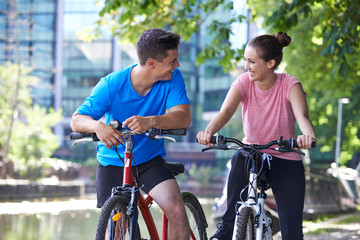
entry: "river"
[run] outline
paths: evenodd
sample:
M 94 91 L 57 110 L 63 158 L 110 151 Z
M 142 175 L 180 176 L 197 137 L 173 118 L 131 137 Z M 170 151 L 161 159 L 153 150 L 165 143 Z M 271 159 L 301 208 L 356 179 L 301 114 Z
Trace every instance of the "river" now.
M 0 202 L 0 240 L 85 240 L 94 239 L 97 221 L 100 211 L 96 206 L 95 196 L 89 195 L 81 199 L 56 199 L 51 201 L 44 199 L 32 201 L 12 202 Z M 212 208 L 214 204 L 214 199 L 199 199 L 202 205 L 209 225 L 207 232 L 210 237 L 214 231 L 216 223 L 212 218 Z M 155 222 L 161 222 L 161 215 L 157 206 L 153 206 L 154 216 Z

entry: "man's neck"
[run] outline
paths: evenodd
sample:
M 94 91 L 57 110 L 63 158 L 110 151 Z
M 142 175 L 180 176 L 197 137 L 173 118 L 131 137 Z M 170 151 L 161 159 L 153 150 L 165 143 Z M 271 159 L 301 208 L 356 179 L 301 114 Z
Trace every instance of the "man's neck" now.
M 151 90 L 152 86 L 156 83 L 156 79 L 152 79 L 153 77 L 151 71 L 145 66 L 138 65 L 133 68 L 131 72 L 130 77 L 131 84 L 134 90 L 140 95 L 144 96 Z

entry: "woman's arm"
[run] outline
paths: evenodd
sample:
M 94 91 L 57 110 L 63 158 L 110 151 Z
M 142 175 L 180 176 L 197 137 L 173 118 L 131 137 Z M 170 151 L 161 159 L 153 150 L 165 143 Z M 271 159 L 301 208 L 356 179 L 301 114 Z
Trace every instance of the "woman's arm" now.
M 316 136 L 314 128 L 310 120 L 308 109 L 308 106 L 306 100 L 306 96 L 301 85 L 302 84 L 295 84 L 290 91 L 289 98 L 296 120 L 303 135 L 299 135 L 297 138 L 297 141 L 300 148 L 307 149 L 311 148 L 312 142 L 316 141 Z
M 242 97 L 238 89 L 234 86 L 232 86 L 229 90 L 225 99 L 218 114 L 212 119 L 205 130 L 203 131 L 198 132 L 197 137 L 199 143 L 202 144 L 211 146 L 210 141 L 211 137 L 223 127 L 231 118 L 235 112 L 242 98 Z

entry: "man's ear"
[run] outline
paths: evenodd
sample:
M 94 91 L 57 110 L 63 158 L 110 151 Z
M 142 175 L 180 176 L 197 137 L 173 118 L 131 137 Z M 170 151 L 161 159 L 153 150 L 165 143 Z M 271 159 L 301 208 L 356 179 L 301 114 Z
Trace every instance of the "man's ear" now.
M 277 62 L 273 59 L 272 59 L 268 61 L 267 64 L 268 68 L 274 68 L 274 67 L 276 63 Z
M 149 58 L 146 63 L 146 64 L 149 68 L 154 69 L 156 64 L 156 60 L 152 58 Z

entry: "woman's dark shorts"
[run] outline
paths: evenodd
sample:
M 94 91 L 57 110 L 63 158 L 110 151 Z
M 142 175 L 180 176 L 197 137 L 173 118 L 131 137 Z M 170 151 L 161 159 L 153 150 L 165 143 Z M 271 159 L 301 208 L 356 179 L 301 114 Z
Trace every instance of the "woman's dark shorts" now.
M 174 179 L 174 176 L 170 170 L 166 166 L 166 162 L 161 156 L 157 156 L 148 162 L 132 167 L 133 172 L 135 176 L 138 176 L 137 179 L 138 186 L 140 186 L 142 191 L 149 193 L 151 189 L 160 183 L 166 180 L 170 179 Z M 123 175 L 123 167 L 114 166 L 110 165 L 108 166 L 104 166 L 98 163 L 96 177 L 97 204 L 97 207 L 100 208 L 104 205 L 105 201 L 111 196 L 111 191 L 113 187 L 122 185 Z

